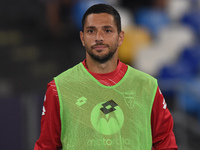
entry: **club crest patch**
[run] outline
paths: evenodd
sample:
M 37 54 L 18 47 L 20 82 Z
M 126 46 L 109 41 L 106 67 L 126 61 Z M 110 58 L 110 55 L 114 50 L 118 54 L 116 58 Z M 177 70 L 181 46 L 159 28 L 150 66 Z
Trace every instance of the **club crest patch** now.
M 134 100 L 135 94 L 135 92 L 124 92 L 123 95 L 123 97 L 127 106 L 130 108 L 128 109 L 133 109 L 133 108 L 135 104 Z

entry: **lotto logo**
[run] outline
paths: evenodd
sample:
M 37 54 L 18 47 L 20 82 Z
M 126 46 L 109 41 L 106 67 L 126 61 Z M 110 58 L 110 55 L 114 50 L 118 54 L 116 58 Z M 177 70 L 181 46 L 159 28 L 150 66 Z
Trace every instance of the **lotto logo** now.
M 112 100 L 109 101 L 101 105 L 104 107 L 100 109 L 104 114 L 107 114 L 112 112 L 116 110 L 115 107 L 118 105 Z
M 76 103 L 78 106 L 81 106 L 86 103 L 87 99 L 88 98 L 82 97 L 78 99 Z

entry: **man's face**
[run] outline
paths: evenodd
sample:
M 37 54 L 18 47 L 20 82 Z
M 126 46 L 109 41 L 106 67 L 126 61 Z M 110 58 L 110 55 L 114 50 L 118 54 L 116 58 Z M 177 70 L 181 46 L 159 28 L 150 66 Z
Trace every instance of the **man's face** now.
M 103 63 L 107 61 L 113 57 L 113 55 L 117 55 L 116 53 L 118 49 L 118 46 L 122 45 L 124 34 L 123 32 L 118 33 L 116 24 L 115 23 L 114 18 L 112 15 L 105 13 L 101 13 L 99 14 L 92 14 L 88 15 L 86 19 L 84 28 L 84 32 L 80 32 L 80 36 L 82 43 L 86 50 L 86 59 L 88 59 L 87 57 L 91 58 L 98 62 Z

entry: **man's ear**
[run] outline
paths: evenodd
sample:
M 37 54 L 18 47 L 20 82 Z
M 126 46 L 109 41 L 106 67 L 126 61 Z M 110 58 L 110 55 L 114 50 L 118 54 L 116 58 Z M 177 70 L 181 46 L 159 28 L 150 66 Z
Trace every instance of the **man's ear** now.
M 124 31 L 121 31 L 119 34 L 118 46 L 121 46 L 123 42 L 124 38 Z
M 84 40 L 83 31 L 80 31 L 80 39 L 82 43 L 83 46 L 85 46 Z

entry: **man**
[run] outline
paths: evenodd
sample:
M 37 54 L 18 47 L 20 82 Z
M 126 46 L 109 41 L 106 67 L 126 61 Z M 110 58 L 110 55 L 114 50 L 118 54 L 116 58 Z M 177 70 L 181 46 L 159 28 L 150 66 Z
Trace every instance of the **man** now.
M 59 149 L 68 150 L 105 150 L 109 149 L 116 150 L 149 150 L 152 148 L 155 150 L 177 150 L 177 147 L 173 130 L 173 120 L 157 84 L 157 80 L 150 76 L 122 63 L 118 58 L 118 47 L 123 43 L 124 33 L 121 29 L 121 23 L 119 14 L 113 7 L 105 4 L 98 4 L 89 8 L 84 15 L 82 21 L 83 31 L 80 32 L 80 38 L 82 43 L 86 50 L 86 59 L 81 63 L 68 70 L 54 78 L 48 85 L 44 103 L 41 124 L 41 132 L 39 140 L 36 142 L 34 150 L 55 150 Z

